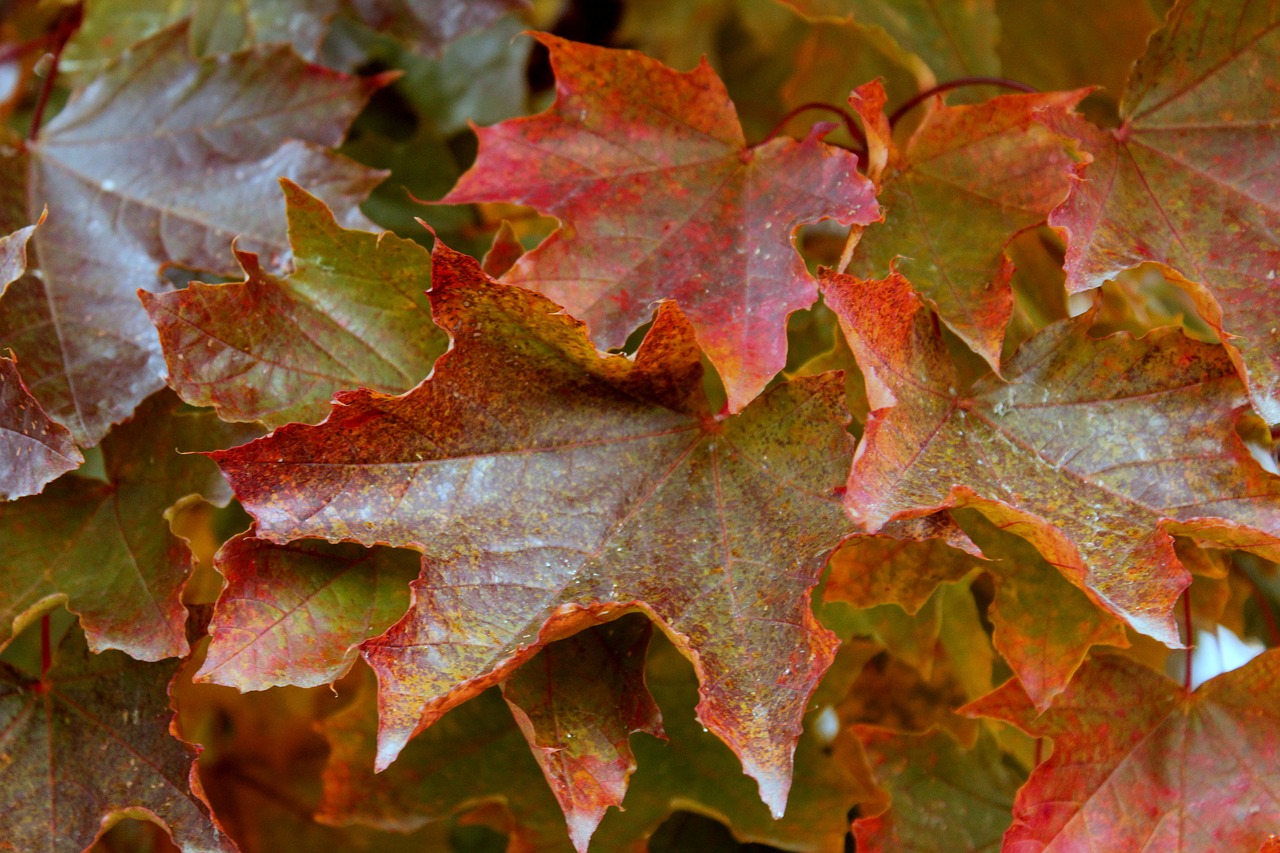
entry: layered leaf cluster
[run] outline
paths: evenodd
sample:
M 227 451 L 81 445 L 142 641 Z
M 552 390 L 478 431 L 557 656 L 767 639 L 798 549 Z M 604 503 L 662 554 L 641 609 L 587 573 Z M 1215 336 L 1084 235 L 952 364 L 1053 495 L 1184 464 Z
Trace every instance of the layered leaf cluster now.
M 0 751 L 1 849 L 247 851 L 282 849 L 728 850 L 735 839 L 790 850 L 1265 849 L 1280 822 L 1276 650 L 1280 642 L 1280 346 L 1272 300 L 1280 257 L 1280 9 L 1272 2 L 1127 2 L 1045 13 L 1065 34 L 1050 45 L 1017 3 L 850 0 L 630 0 L 612 21 L 587 4 L 382 0 L 15 4 L 0 19 L 0 68 L 15 81 L 0 112 Z

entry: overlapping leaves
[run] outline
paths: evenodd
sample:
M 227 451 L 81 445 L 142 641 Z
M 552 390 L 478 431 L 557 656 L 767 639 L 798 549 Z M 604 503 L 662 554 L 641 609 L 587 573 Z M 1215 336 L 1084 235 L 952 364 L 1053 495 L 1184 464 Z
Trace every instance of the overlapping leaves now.
M 1178 2 L 1127 87 L 1118 128 L 1102 131 L 1073 112 L 1082 91 L 1006 97 L 967 107 L 926 104 L 912 136 L 890 128 L 877 84 L 860 85 L 852 102 L 869 139 L 867 163 L 821 142 L 822 131 L 748 146 L 727 91 L 751 96 L 746 125 L 760 129 L 807 96 L 818 62 L 838 100 L 888 60 L 896 104 L 934 76 L 997 70 L 997 14 L 1025 27 L 1035 12 L 992 2 L 627 5 L 627 33 L 674 56 L 701 44 L 727 61 L 680 74 L 636 54 L 542 37 L 557 72 L 556 102 L 542 114 L 480 130 L 480 157 L 446 201 L 520 200 L 561 218 L 561 230 L 525 257 L 509 228 L 485 268 L 438 246 L 434 280 L 423 249 L 390 235 L 347 230 L 375 174 L 325 151 L 384 77 L 358 82 L 261 43 L 277 35 L 343 69 L 397 64 L 513 4 L 293 0 L 90 6 L 90 25 L 70 49 L 82 72 L 117 51 L 99 23 L 124 12 L 159 23 L 190 10 L 194 20 L 126 50 L 27 145 L 7 146 L 0 180 L 0 642 L 63 599 L 79 615 L 90 644 L 146 659 L 188 653 L 183 597 L 213 596 L 211 574 L 187 589 L 189 536 L 226 578 L 199 681 L 256 689 L 337 683 L 324 718 L 317 693 L 273 691 L 249 701 L 208 683 L 176 687 L 211 747 L 206 777 L 246 850 L 295 843 L 388 845 L 386 829 L 445 845 L 448 823 L 484 821 L 508 831 L 512 846 L 632 849 L 679 807 L 722 817 L 739 837 L 795 848 L 838 849 L 857 803 L 860 846 L 993 846 L 1033 747 L 1006 728 L 997 741 L 949 712 L 990 690 L 995 650 L 1018 678 L 969 708 L 1056 740 L 1024 788 L 1005 844 L 1257 848 L 1275 819 L 1274 651 L 1190 694 L 1156 674 L 1164 649 L 1138 638 L 1125 658 L 1097 656 L 1097 643 L 1126 646 L 1123 622 L 1174 646 L 1188 566 L 1213 564 L 1186 601 L 1188 619 L 1243 631 L 1267 623 L 1271 569 L 1225 549 L 1279 558 L 1274 277 L 1277 12 L 1274 4 Z M 524 101 L 525 48 L 501 55 L 502 98 L 486 98 L 478 75 L 517 24 L 487 33 L 464 61 L 412 64 L 352 150 L 400 177 L 369 214 L 409 226 L 404 185 L 441 187 L 468 157 L 465 116 L 503 119 Z M 1073 186 L 1051 220 L 1065 240 L 1068 287 L 1083 289 L 1156 260 L 1193 292 L 1227 348 L 1176 332 L 1091 338 L 1089 324 L 1144 314 L 1138 275 L 1108 293 L 1104 310 L 1040 328 L 1065 314 L 1060 249 L 1048 229 L 1018 240 L 1020 306 L 1011 336 L 1011 239 L 1038 225 Z M 156 735 L 165 781 L 135 783 L 106 807 L 56 787 L 49 797 L 85 813 L 68 838 L 150 809 L 191 849 L 225 848 L 186 785 L 187 754 Z M 47 742 L 102 744 L 129 732 L 60 720 L 169 671 L 69 700 L 73 688 L 51 669 L 42 680 L 5 676 L 24 726 L 48 711 Z M 1123 7 L 1123 53 L 1065 70 L 1009 28 L 998 50 L 1052 90 L 1117 79 L 1153 24 L 1146 8 Z M 227 497 L 207 460 L 171 448 L 230 446 L 247 434 L 163 395 L 139 406 L 161 375 L 190 403 L 278 428 L 249 447 L 215 453 L 257 524 L 235 536 L 231 514 L 187 497 Z M 856 226 L 858 272 L 886 282 L 827 275 L 823 310 L 792 239 L 801 224 L 828 218 Z M 810 613 L 824 558 L 852 531 L 843 503 L 872 535 L 855 536 L 833 557 L 820 612 L 849 642 L 832 665 L 836 643 Z M 620 346 L 658 309 L 635 356 L 601 355 L 593 344 Z M 846 235 L 832 223 L 810 232 L 811 262 Z M 870 414 L 855 462 L 843 403 Z M 857 723 L 885 791 L 875 791 L 847 724 Z M 497 216 L 485 208 L 462 238 L 478 247 Z M 192 267 L 239 283 L 181 287 Z M 730 399 L 725 412 L 701 363 L 721 371 Z
M 1280 183 L 1275 135 L 1280 125 L 1280 101 L 1275 97 L 1280 65 L 1280 10 L 1271 2 L 1248 0 L 1228 7 L 1207 0 L 1179 3 L 1134 70 L 1121 105 L 1122 126 L 1107 132 L 1077 119 L 1064 125 L 1094 156 L 1087 178 L 1051 220 L 1066 233 L 1068 288 L 1089 289 L 1127 269 L 1152 260 L 1168 266 L 1194 284 L 1202 315 L 1230 335 L 1227 341 L 1248 378 L 1252 399 L 1260 414 L 1271 423 L 1280 422 L 1280 335 L 1274 306 L 1280 293 Z
M 1257 849 L 1280 818 L 1280 798 L 1274 786 L 1276 760 L 1280 759 L 1276 697 L 1280 655 L 1273 650 L 1237 670 L 1219 676 L 1189 695 L 1173 682 L 1135 662 L 1117 657 L 1104 657 L 1087 663 L 1059 703 L 1042 716 L 1013 681 L 968 707 L 969 713 L 1009 720 L 1030 733 L 1054 738 L 1054 753 L 1019 792 L 1014 805 L 1014 823 L 1005 836 L 1005 849 L 1153 845 L 1170 850 Z
M 909 517 L 953 506 L 972 506 L 1003 528 L 1031 540 L 1045 557 L 1097 603 L 1139 630 L 1176 647 L 1179 643 L 1171 609 L 1191 578 L 1175 556 L 1170 530 L 1220 538 L 1239 548 L 1248 544 L 1273 552 L 1280 532 L 1280 478 L 1266 472 L 1251 456 L 1232 427 L 1247 397 L 1223 349 L 1194 342 L 1170 328 L 1137 340 L 1122 334 L 1095 341 L 1087 336 L 1089 315 L 1054 324 L 1026 343 L 1005 366 L 1005 379 L 988 377 L 965 389 L 929 312 L 901 275 L 872 283 L 832 274 L 824 280 L 824 295 L 839 317 L 866 378 L 873 412 L 850 477 L 846 501 L 853 516 L 873 530 L 895 517 Z M 1173 433 L 1171 424 L 1198 424 Z
M 420 245 L 396 237 L 342 229 L 324 204 L 289 182 L 285 187 L 295 272 L 281 279 L 263 270 L 259 255 L 241 250 L 236 253 L 247 277 L 242 284 L 212 285 L 196 284 L 169 294 L 141 293 L 142 302 L 159 333 L 168 370 L 168 382 L 188 403 L 213 406 L 221 418 L 231 421 L 259 420 L 269 426 L 322 419 L 333 392 L 355 386 L 395 393 L 409 389 L 424 377 L 447 342 L 430 318 L 425 292 L 430 286 L 429 255 Z
M 363 647 L 380 680 L 380 766 L 389 764 L 412 736 L 459 702 L 496 683 L 549 640 L 633 608 L 659 619 L 699 666 L 705 686 L 699 718 L 737 751 L 775 813 L 781 813 L 790 781 L 791 757 L 807 697 L 831 661 L 833 638 L 813 619 L 807 599 L 825 557 L 847 528 L 835 493 L 847 470 L 849 446 L 839 376 L 826 375 L 779 386 L 732 419 L 718 420 L 709 412 L 694 333 L 675 305 L 665 305 L 635 359 L 599 355 L 586 339 L 584 328 L 543 296 L 486 279 L 475 261 L 436 245 L 432 311 L 454 341 L 427 381 L 400 398 L 364 391 L 340 393 L 330 417 L 316 427 L 289 425 L 250 445 L 213 454 L 264 538 L 281 543 L 304 537 L 409 546 L 424 552 L 422 576 L 413 584 L 414 606 L 401 622 Z
M 0 335 L 21 359 L 27 384 L 51 417 L 67 426 L 80 444 L 93 445 L 163 384 L 164 366 L 157 334 L 137 302 L 136 290 L 169 290 L 160 267 L 175 264 L 229 275 L 227 245 L 239 235 L 241 249 L 262 255 L 268 268 L 277 268 L 289 258 L 277 181 L 282 175 L 304 184 L 331 204 L 347 225 L 365 222 L 355 206 L 381 176 L 325 149 L 340 142 L 346 127 L 379 82 L 351 78 L 303 62 L 286 47 L 261 48 L 224 57 L 195 60 L 188 53 L 185 27 L 175 26 L 139 44 L 78 93 L 23 152 L 4 156 L 0 233 L 31 224 L 47 205 L 48 219 L 27 242 L 34 259 L 27 274 L 9 287 L 0 303 Z
M 481 148 L 475 165 L 443 200 L 447 202 L 506 201 L 525 203 L 562 219 L 562 229 L 523 258 L 503 280 L 538 289 L 588 323 L 594 338 L 605 346 L 620 346 L 635 328 L 650 318 L 654 300 L 675 299 L 692 323 L 701 346 L 724 379 L 732 412 L 744 407 L 786 363 L 785 318 L 815 301 L 816 287 L 791 243 L 798 225 L 830 217 L 844 224 L 867 223 L 879 216 L 871 185 L 856 169 L 855 156 L 822 143 L 817 132 L 801 142 L 783 138 L 748 147 L 722 82 L 706 64 L 682 75 L 642 55 L 575 45 L 543 34 L 559 79 L 557 100 L 548 112 L 478 130 Z

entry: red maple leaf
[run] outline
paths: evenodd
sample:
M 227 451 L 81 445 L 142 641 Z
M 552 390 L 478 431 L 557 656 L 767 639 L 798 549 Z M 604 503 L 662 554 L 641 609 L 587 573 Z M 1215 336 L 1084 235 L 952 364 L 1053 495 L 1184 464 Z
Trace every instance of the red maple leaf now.
M 588 323 L 594 339 L 608 347 L 621 346 L 632 331 L 650 318 L 654 301 L 674 298 L 695 328 L 700 345 L 724 378 L 731 412 L 742 409 L 786 363 L 785 317 L 815 302 L 816 286 L 791 242 L 798 225 L 830 217 L 844 224 L 872 222 L 879 215 L 871 183 L 856 171 L 856 156 L 820 142 L 820 128 L 801 142 L 783 138 L 748 147 L 723 83 L 705 63 L 688 73 L 678 73 L 640 54 L 576 44 L 538 33 L 550 50 L 557 75 L 557 101 L 547 112 L 479 129 L 480 150 L 475 164 L 441 202 L 509 201 L 527 204 L 561 218 L 563 227 L 517 263 L 504 280 L 539 290 Z

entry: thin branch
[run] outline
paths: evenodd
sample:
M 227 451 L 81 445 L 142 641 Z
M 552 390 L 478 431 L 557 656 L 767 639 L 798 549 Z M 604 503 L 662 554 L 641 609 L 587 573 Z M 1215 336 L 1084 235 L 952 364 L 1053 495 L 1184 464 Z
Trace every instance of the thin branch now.
M 847 111 L 838 106 L 824 102 L 809 102 L 794 108 L 781 118 L 778 122 L 758 144 L 762 145 L 777 137 L 785 126 L 795 117 L 808 110 L 821 110 L 836 114 L 841 118 L 847 131 L 861 147 L 864 152 L 867 146 L 865 137 L 853 116 Z
M 1193 641 L 1192 612 L 1190 597 L 1190 587 L 1183 593 L 1183 611 L 1186 634 L 1186 651 L 1183 686 L 1185 691 L 1191 692 L 1193 669 L 1192 651 L 1194 645 Z
M 974 76 L 960 78 L 939 84 L 914 96 L 896 109 L 888 118 L 890 127 L 894 127 L 903 116 L 919 104 L 936 95 L 961 87 L 980 85 L 989 85 L 1026 93 L 1039 92 L 1036 88 L 1019 81 L 998 77 Z
M 66 45 L 80 26 L 83 18 L 83 0 L 68 10 L 51 37 L 54 43 L 51 51 L 52 59 L 41 88 L 33 113 L 27 139 L 34 140 L 37 136 L 41 127 L 45 109 L 52 93 L 57 76 L 60 59 Z

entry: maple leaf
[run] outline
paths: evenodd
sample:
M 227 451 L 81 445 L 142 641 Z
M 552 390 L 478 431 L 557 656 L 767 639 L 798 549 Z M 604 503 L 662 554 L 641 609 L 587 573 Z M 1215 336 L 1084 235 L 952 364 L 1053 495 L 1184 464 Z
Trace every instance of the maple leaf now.
M 1234 547 L 1274 548 L 1280 528 L 1280 480 L 1261 469 L 1232 428 L 1247 398 L 1223 349 L 1195 342 L 1166 327 L 1138 340 L 1122 333 L 1096 341 L 1087 336 L 1090 314 L 1054 324 L 1026 342 L 1005 366 L 1006 382 L 994 376 L 979 380 L 966 395 L 930 314 L 902 276 L 864 282 L 832 273 L 822 280 L 827 302 L 837 314 L 865 376 L 873 411 L 850 476 L 845 502 L 859 522 L 874 530 L 890 519 L 970 505 L 1004 529 L 1024 537 L 1099 605 L 1139 630 L 1175 647 L 1180 645 L 1171 610 L 1190 577 L 1174 555 L 1170 532 L 1191 533 Z
M 883 851 L 992 851 L 1000 849 L 1001 836 L 1009 823 L 1014 794 L 1022 780 L 1003 762 L 1001 753 L 992 736 L 983 731 L 974 746 L 966 749 L 944 731 L 934 730 L 924 734 L 907 734 L 866 726 L 854 727 L 878 780 L 886 786 L 893 802 L 890 810 L 874 813 L 867 809 L 851 824 L 857 850 L 872 853 Z
M 334 682 L 348 671 L 358 655 L 357 645 L 385 631 L 409 606 L 408 584 L 417 574 L 421 556 L 410 551 L 308 541 L 279 545 L 254 538 L 250 533 L 231 538 L 215 556 L 215 566 L 228 580 L 219 599 L 209 628 L 211 639 L 204 663 L 194 678 L 246 690 L 260 690 L 279 685 L 314 686 Z
M 815 731 L 823 709 L 814 708 L 796 751 L 796 788 L 785 817 L 777 821 L 762 804 L 731 752 L 698 724 L 693 712 L 699 700 L 696 674 L 671 644 L 658 640 L 648 657 L 645 679 L 662 708 L 668 742 L 642 736 L 633 742 L 638 765 L 621 810 L 610 809 L 592 839 L 591 850 L 638 851 L 649 849 L 646 840 L 678 809 L 691 808 L 721 817 L 740 839 L 814 850 L 839 849 L 849 826 L 845 814 L 852 804 L 876 797 L 875 786 L 848 732 Z M 505 800 L 511 813 L 509 849 L 571 850 L 563 819 L 518 730 L 490 691 L 450 711 L 435 725 L 409 743 L 394 765 L 374 775 L 373 703 L 359 699 L 320 727 L 332 746 L 320 819 L 331 823 L 410 828 L 454 814 L 475 801 Z M 536 658 L 514 674 L 514 679 L 540 678 L 526 670 L 543 666 Z M 635 619 L 630 616 L 574 636 L 569 641 Z M 485 761 L 475 762 L 472 749 L 459 750 L 459 743 L 484 748 Z M 625 718 L 611 705 L 595 708 L 601 716 Z M 612 644 L 616 654 L 629 646 L 606 636 L 594 641 Z M 571 659 L 565 659 L 560 675 L 571 671 Z M 571 678 L 581 680 L 591 668 L 586 667 Z M 849 659 L 860 667 L 862 657 Z
M 1280 298 L 1280 239 L 1280 181 L 1274 168 L 1276 132 L 1280 125 L 1275 56 L 1280 47 L 1280 10 L 1272 3 L 1246 2 L 1226 7 L 1208 0 L 1182 0 L 1171 12 L 1167 24 L 1152 37 L 1146 53 L 1135 67 L 1121 103 L 1121 127 L 1105 131 L 1079 120 L 1064 125 L 1094 157 L 1082 181 L 1049 221 L 1067 237 L 1067 283 L 1072 292 L 1092 288 L 1130 268 L 1152 260 L 1171 268 L 1189 280 L 1201 315 L 1218 329 L 1247 379 L 1254 406 L 1269 423 L 1280 423 L 1280 334 L 1274 306 Z
M 47 483 L 80 465 L 83 458 L 66 428 L 49 418 L 24 384 L 13 359 L 0 357 L 0 452 L 6 460 L 0 479 L 0 501 L 39 493 Z
M 138 293 L 159 334 L 172 387 L 191 405 L 212 405 L 225 421 L 259 420 L 270 427 L 293 421 L 321 420 L 334 391 L 361 386 L 390 393 L 406 391 L 427 375 L 436 356 L 446 348 L 445 336 L 431 321 L 424 291 L 430 287 L 429 253 L 417 244 L 392 235 L 342 229 L 322 202 L 286 180 L 284 184 L 295 270 L 289 277 L 276 277 L 263 270 L 257 255 L 240 250 L 236 254 L 247 276 L 243 283 L 218 285 L 194 283 L 182 290 L 163 294 Z
M 231 492 L 213 465 L 199 456 L 175 454 L 173 448 L 190 448 L 245 440 L 259 431 L 225 425 L 210 414 L 175 413 L 178 403 L 168 391 L 144 403 L 131 422 L 114 431 L 101 445 L 105 479 L 90 479 L 74 475 L 57 480 L 38 495 L 0 505 L 0 540 L 6 544 L 0 555 L 0 645 L 4 645 L 25 622 L 65 596 L 69 608 L 79 616 L 91 649 L 116 648 L 144 661 L 187 654 L 186 611 L 180 598 L 192 564 L 187 546 L 169 532 L 164 513 L 182 498 L 195 493 L 224 506 Z
M 140 663 L 116 651 L 90 655 L 81 634 L 73 628 L 64 639 L 46 676 L 35 680 L 0 661 L 0 717 L 6 721 L 0 733 L 0 752 L 10 770 L 0 791 L 0 807 L 6 816 L 3 845 L 16 850 L 86 850 L 103 831 L 124 816 L 149 816 L 164 822 L 183 853 L 234 853 L 237 849 L 211 817 L 192 765 L 197 751 L 170 734 L 173 715 L 166 690 L 178 663 Z
M 441 202 L 511 201 L 530 205 L 560 218 L 563 227 L 519 261 L 503 280 L 540 290 L 590 325 L 595 341 L 620 347 L 635 328 L 650 318 L 654 300 L 675 299 L 692 322 L 700 344 L 725 381 L 731 412 L 742 409 L 786 363 L 785 317 L 815 302 L 817 288 L 791 243 L 798 225 L 831 217 L 842 224 L 867 223 L 878 217 L 872 185 L 856 171 L 856 156 L 819 142 L 824 125 L 801 142 L 780 138 L 749 148 L 723 84 L 706 63 L 687 73 L 678 73 L 640 54 L 576 44 L 544 34 L 536 35 L 550 50 L 557 77 L 557 100 L 547 112 L 476 130 L 481 147 L 475 164 Z
M 1190 694 L 1174 682 L 1125 657 L 1103 656 L 1085 663 L 1062 698 L 1042 715 L 1013 681 L 963 709 L 963 713 L 1008 720 L 1032 735 L 1054 738 L 1054 751 L 1019 791 L 1014 806 L 1014 822 L 1005 836 L 1005 849 L 1031 850 L 1075 848 L 1136 849 L 1144 847 L 1174 851 L 1252 849 L 1261 844 L 1280 819 L 1276 769 L 1280 764 L 1280 715 L 1280 651 L 1270 650 L 1241 668 L 1216 677 Z
M 881 176 L 880 200 L 886 211 L 885 221 L 863 233 L 849 272 L 864 277 L 884 275 L 893 267 L 907 276 L 953 331 L 994 367 L 999 367 L 1005 329 L 1012 314 L 1014 299 L 1008 283 L 1014 268 L 1003 250 L 1018 232 L 1041 223 L 1065 197 L 1078 160 L 1072 140 L 1045 125 L 1051 116 L 1065 116 L 1088 91 L 1007 95 L 973 106 L 947 107 L 936 100 L 902 150 L 897 148 L 879 111 L 885 99 L 878 81 L 857 90 L 849 102 L 873 128 L 872 141 L 882 140 L 887 168 Z
M 250 446 L 212 453 L 265 539 L 282 543 L 302 536 L 414 547 L 425 555 L 409 615 L 363 648 L 380 679 L 380 768 L 389 765 L 406 742 L 449 708 L 497 682 L 549 641 L 632 608 L 649 613 L 697 663 L 705 684 L 699 719 L 733 748 L 775 812 L 781 814 L 789 784 L 791 756 L 807 697 L 830 662 L 835 642 L 810 613 L 809 596 L 827 553 L 848 529 L 835 494 L 847 473 L 849 447 L 841 377 L 834 373 L 779 385 L 735 418 L 711 417 L 694 332 L 673 303 L 664 304 L 635 359 L 597 354 L 581 325 L 541 295 L 486 279 L 476 262 L 437 243 L 431 296 L 436 322 L 449 332 L 454 346 L 438 360 L 430 379 L 399 398 L 362 390 L 337 394 L 333 412 L 320 426 L 288 425 Z
M 820 0 L 778 0 L 811 19 L 838 21 L 851 19 L 862 25 L 882 29 L 903 49 L 922 57 L 942 79 L 976 75 L 995 75 L 1000 69 L 996 48 L 1001 28 L 993 0 Z
M 643 679 L 652 623 L 631 617 L 586 630 L 541 649 L 538 658 L 515 671 L 502 685 L 502 693 L 565 814 L 571 841 L 580 853 L 586 852 L 589 840 L 610 806 L 620 806 L 636 764 L 628 741 L 632 732 L 644 732 L 665 740 L 661 714 Z
M 136 289 L 166 290 L 156 271 L 168 263 L 229 274 L 227 245 L 239 234 L 241 249 L 265 255 L 268 267 L 281 265 L 288 257 L 276 180 L 283 175 L 311 187 L 334 207 L 345 224 L 364 223 L 355 205 L 381 176 L 324 149 L 339 142 L 348 123 L 383 79 L 359 80 L 304 63 L 287 47 L 260 48 L 226 57 L 195 60 L 187 53 L 185 27 L 176 25 L 139 44 L 75 95 L 24 153 L 4 157 L 0 231 L 10 222 L 31 221 L 47 203 L 48 219 L 29 239 L 39 267 L 11 286 L 0 303 L 0 334 L 22 359 L 30 388 L 50 415 L 67 426 L 80 444 L 92 445 L 162 384 L 163 366 L 158 338 L 135 296 Z

